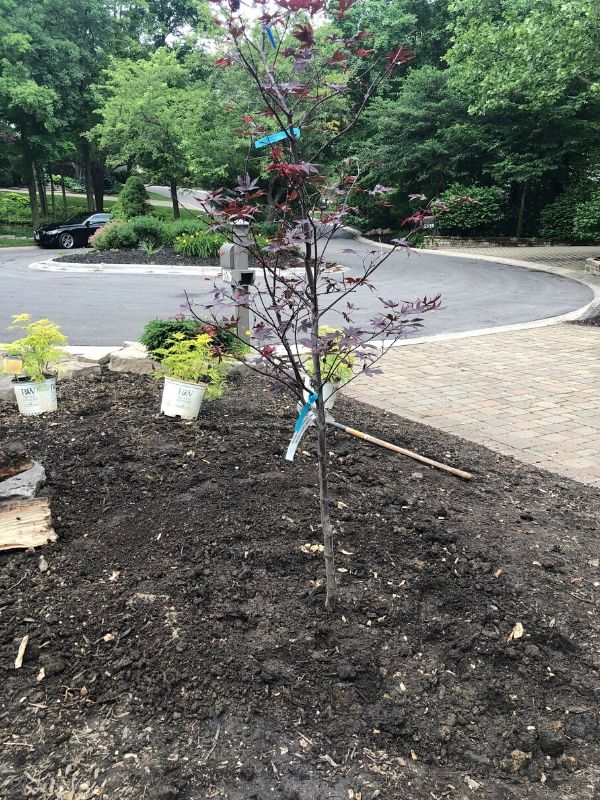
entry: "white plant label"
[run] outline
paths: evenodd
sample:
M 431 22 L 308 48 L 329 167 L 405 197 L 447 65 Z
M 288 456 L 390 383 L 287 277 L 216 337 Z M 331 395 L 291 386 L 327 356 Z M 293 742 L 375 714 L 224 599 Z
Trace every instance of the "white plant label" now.
M 306 431 L 314 422 L 316 418 L 315 412 L 310 411 L 304 418 L 299 428 L 294 433 L 287 450 L 285 458 L 289 461 L 293 461 L 297 449 Z

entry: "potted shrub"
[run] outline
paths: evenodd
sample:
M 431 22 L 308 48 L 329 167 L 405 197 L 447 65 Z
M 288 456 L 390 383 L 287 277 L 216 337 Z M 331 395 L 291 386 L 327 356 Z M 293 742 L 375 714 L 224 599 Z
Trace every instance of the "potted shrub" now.
M 64 358 L 64 353 L 60 348 L 66 346 L 67 340 L 58 325 L 45 318 L 31 322 L 29 314 L 13 315 L 12 324 L 8 329 L 24 332 L 25 336 L 1 347 L 8 353 L 9 359 L 5 359 L 3 371 L 14 374 L 14 388 L 20 413 L 26 416 L 36 415 L 57 410 L 56 385 L 57 364 Z M 14 357 L 11 363 L 10 357 Z
M 160 357 L 160 365 L 156 373 L 157 377 L 164 377 L 164 386 L 161 407 L 161 412 L 168 416 L 186 419 L 197 419 L 203 399 L 210 401 L 222 396 L 225 386 L 226 378 L 233 361 L 230 357 L 221 355 L 210 334 L 202 333 L 193 338 L 187 338 L 183 332 L 175 332 L 163 347 L 153 351 Z
M 334 405 L 337 391 L 352 378 L 354 358 L 352 352 L 346 352 L 339 346 L 344 333 L 339 329 L 328 326 L 319 326 L 319 335 L 327 346 L 327 350 L 319 357 L 321 373 L 324 382 L 322 390 L 325 408 L 330 411 Z M 306 366 L 307 373 L 311 376 L 315 373 L 312 361 L 307 361 Z M 305 399 L 308 399 L 308 393 L 306 393 Z

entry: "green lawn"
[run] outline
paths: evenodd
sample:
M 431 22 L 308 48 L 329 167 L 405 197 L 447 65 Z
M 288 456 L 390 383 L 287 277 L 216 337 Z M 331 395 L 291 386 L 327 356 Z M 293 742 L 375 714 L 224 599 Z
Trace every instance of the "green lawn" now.
M 68 215 L 70 217 L 78 213 L 87 211 L 87 202 L 85 196 L 77 197 L 67 196 Z M 31 234 L 31 227 L 25 224 L 21 225 L 11 225 L 0 223 L 0 238 L 5 234 L 18 234 L 22 231 Z M 152 214 L 166 221 L 173 220 L 173 210 L 171 205 L 166 206 L 152 206 Z M 60 192 L 55 192 L 55 208 L 60 222 L 64 217 L 64 212 L 63 199 Z M 180 214 L 182 219 L 196 218 L 203 215 L 201 211 L 197 210 L 189 210 L 180 205 Z M 109 212 L 116 202 L 115 200 L 104 200 L 104 210 Z M 48 208 L 51 209 L 51 195 L 47 193 Z M 165 199 L 154 193 L 149 193 L 152 199 L 160 198 Z M 1 246 L 9 246 L 5 244 Z
M 155 200 L 168 201 L 170 198 L 161 194 L 150 191 L 147 190 L 148 197 L 151 199 Z
M 35 244 L 34 239 L 16 239 L 12 238 L 0 237 L 0 248 L 11 247 L 16 247 L 31 246 Z

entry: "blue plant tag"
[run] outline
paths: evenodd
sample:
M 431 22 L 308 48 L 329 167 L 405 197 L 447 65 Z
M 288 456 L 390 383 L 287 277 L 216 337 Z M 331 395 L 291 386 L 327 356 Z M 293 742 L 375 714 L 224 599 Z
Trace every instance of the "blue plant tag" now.
M 277 49 L 277 44 L 273 33 L 270 27 L 264 25 L 264 29 L 274 49 Z
M 292 129 L 275 133 L 264 137 L 254 142 L 254 146 L 258 149 L 288 138 L 300 138 L 301 133 L 299 127 L 293 127 Z

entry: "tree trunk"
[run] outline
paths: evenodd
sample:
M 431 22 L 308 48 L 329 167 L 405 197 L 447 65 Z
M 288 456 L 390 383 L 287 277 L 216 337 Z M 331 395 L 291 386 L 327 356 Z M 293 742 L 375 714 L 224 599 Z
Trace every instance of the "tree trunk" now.
M 51 201 L 52 217 L 55 218 L 56 214 L 55 188 L 55 186 L 51 170 L 48 170 L 50 181 L 51 197 Z
M 41 212 L 43 216 L 48 216 L 48 206 L 47 202 L 45 181 L 43 167 L 32 165 L 35 173 L 39 197 Z
M 67 217 L 68 215 L 68 205 L 65 186 L 65 182 L 64 175 L 61 175 L 61 187 L 63 203 L 64 212 Z
M 23 155 L 25 179 L 28 189 L 33 228 L 36 229 L 40 224 L 40 218 L 35 181 L 35 175 L 33 162 L 25 134 L 22 131 L 21 136 Z
M 321 388 L 316 403 L 317 417 L 318 447 L 318 461 L 320 512 L 323 538 L 326 584 L 326 590 L 325 609 L 330 612 L 334 611 L 337 600 L 337 588 L 335 572 L 335 537 L 330 518 L 328 468 L 328 444 L 326 416 L 322 387 L 322 379 L 320 357 L 315 352 L 312 357 L 313 363 L 313 385 Z M 318 308 L 314 306 L 312 313 L 312 332 L 314 338 L 318 335 L 319 325 Z
M 516 230 L 515 234 L 516 238 L 520 238 L 522 233 L 524 215 L 526 192 L 527 194 L 527 186 L 523 185 L 518 215 Z
M 331 524 L 329 504 L 327 426 L 326 427 L 324 401 L 321 395 L 317 398 L 318 457 L 320 510 L 323 538 L 326 582 L 326 590 L 325 609 L 330 612 L 334 611 L 337 600 L 337 589 L 335 571 L 335 540 L 334 531 Z
M 267 222 L 271 222 L 275 219 L 277 210 L 276 205 L 276 200 L 274 194 L 275 179 L 271 174 L 267 184 L 267 189 L 266 198 L 268 207 L 267 216 Z
M 93 183 L 95 203 L 95 210 L 99 212 L 104 212 L 104 163 L 94 163 L 92 170 Z
M 85 139 L 81 138 L 80 143 L 83 160 L 85 183 L 88 211 L 92 213 L 95 209 L 95 203 L 92 170 L 90 150 L 89 142 Z
M 180 219 L 180 211 L 178 198 L 177 191 L 177 187 L 176 182 L 172 180 L 170 183 L 170 191 L 173 209 L 173 214 L 175 219 Z

